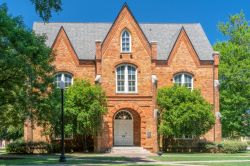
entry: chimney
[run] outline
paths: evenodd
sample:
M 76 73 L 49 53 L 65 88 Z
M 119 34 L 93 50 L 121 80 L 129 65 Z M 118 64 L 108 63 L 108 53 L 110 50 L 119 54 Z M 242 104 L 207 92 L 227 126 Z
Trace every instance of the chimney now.
M 219 65 L 219 61 L 220 53 L 216 51 L 213 52 L 214 65 L 217 66 Z
M 156 60 L 157 58 L 157 42 L 155 41 L 151 41 L 151 48 L 152 56 L 152 60 Z
M 100 40 L 96 40 L 95 42 L 96 46 L 96 59 L 101 59 L 101 41 Z

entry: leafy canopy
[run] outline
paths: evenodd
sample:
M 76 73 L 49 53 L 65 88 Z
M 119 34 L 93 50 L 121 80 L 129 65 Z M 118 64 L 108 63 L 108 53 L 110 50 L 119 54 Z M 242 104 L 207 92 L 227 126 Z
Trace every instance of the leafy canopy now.
M 24 124 L 24 120 L 28 117 L 35 119 L 40 111 L 39 108 L 44 102 L 50 92 L 49 87 L 51 87 L 53 82 L 53 73 L 54 69 L 51 63 L 53 59 L 51 55 L 51 49 L 45 45 L 45 37 L 36 35 L 25 27 L 21 18 L 8 15 L 8 10 L 6 5 L 1 5 L 0 8 L 0 122 L 2 130 L 0 131 L 8 131 L 10 126 L 19 127 L 20 124 Z
M 196 90 L 191 91 L 188 88 L 180 86 L 174 86 L 172 87 L 164 87 L 158 90 L 157 99 L 157 103 L 159 107 L 161 117 L 159 127 L 159 132 L 165 136 L 174 137 L 174 136 L 191 135 L 200 136 L 204 134 L 211 129 L 215 122 L 215 118 L 212 112 L 212 108 L 210 104 L 202 97 L 200 91 Z
M 42 19 L 46 22 L 48 22 L 51 17 L 52 17 L 52 13 L 53 11 L 56 12 L 60 12 L 62 10 L 61 5 L 62 7 L 62 3 L 61 0 L 31 0 L 32 3 L 35 7 L 36 12 L 37 12 Z
M 250 136 L 250 115 L 246 113 L 246 110 L 250 109 L 250 29 L 249 22 L 247 21 L 243 12 L 238 13 L 240 14 L 233 15 L 229 17 L 229 21 L 225 23 L 219 23 L 218 27 L 222 34 L 229 40 L 221 42 L 217 42 L 213 48 L 221 53 L 219 70 L 220 88 L 220 107 L 222 115 L 222 128 L 223 136 L 227 137 Z
M 65 96 L 65 108 L 66 124 L 65 129 L 67 134 L 74 133 L 72 134 L 87 135 L 96 135 L 99 130 L 101 126 L 102 121 L 102 117 L 106 112 L 106 98 L 104 92 L 99 85 L 91 85 L 88 81 L 80 80 L 75 80 L 73 85 L 69 87 L 66 91 Z

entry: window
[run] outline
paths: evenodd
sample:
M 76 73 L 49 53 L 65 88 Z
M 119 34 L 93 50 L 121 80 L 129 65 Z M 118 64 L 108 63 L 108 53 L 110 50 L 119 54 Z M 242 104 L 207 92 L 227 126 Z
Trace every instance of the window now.
M 132 120 L 132 116 L 129 112 L 125 111 L 122 111 L 118 112 L 115 116 L 115 120 Z
M 125 64 L 127 65 L 122 65 L 117 67 L 116 72 L 116 90 L 119 94 L 119 92 L 124 93 L 130 93 L 137 92 L 137 71 L 135 67 L 131 65 L 129 65 Z
M 122 33 L 121 40 L 121 52 L 131 52 L 131 37 L 130 33 L 126 30 L 125 29 Z
M 60 82 L 63 81 L 65 82 L 65 87 L 68 87 L 73 84 L 72 74 L 71 76 L 71 74 L 63 73 L 58 73 L 55 77 L 55 83 L 58 88 L 60 87 Z
M 177 136 L 173 137 L 177 140 L 179 139 L 180 140 L 190 140 L 195 138 L 195 135 L 183 135 L 181 136 Z
M 179 74 L 174 77 L 174 83 L 177 85 L 184 86 L 190 89 L 193 89 L 193 79 L 191 75 L 183 73 Z

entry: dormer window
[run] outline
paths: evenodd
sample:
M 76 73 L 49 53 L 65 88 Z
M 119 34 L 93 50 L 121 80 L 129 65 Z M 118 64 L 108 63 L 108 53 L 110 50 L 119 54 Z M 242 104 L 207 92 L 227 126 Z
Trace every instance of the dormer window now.
M 122 33 L 121 38 L 121 52 L 126 52 L 124 53 L 128 52 L 131 52 L 131 37 L 130 33 L 126 30 L 125 29 Z

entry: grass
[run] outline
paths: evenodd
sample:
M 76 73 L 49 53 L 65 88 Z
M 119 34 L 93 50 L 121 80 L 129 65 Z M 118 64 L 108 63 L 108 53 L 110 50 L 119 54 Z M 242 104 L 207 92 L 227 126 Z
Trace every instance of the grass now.
M 35 165 L 54 164 L 61 164 L 59 161 L 59 155 L 44 155 L 46 156 L 40 155 L 9 155 L 4 157 L 6 157 L 6 158 L 5 160 L 1 160 L 1 157 L 0 160 L 0 165 Z M 67 158 L 67 162 L 64 164 L 113 164 L 111 163 L 118 164 L 122 164 L 128 162 L 132 161 L 131 160 L 125 157 L 116 157 L 98 156 L 94 156 L 76 157 L 68 155 Z M 7 157 L 11 157 L 11 159 L 9 158 L 7 158 Z
M 218 166 L 249 166 L 250 164 L 250 157 L 250 152 L 246 153 L 228 154 L 224 154 L 196 153 L 190 154 L 170 153 L 166 153 L 160 157 L 149 157 L 156 160 L 161 161 L 174 162 L 178 162 L 184 165 L 187 164 L 195 165 Z M 133 165 L 135 164 L 132 158 L 126 157 L 105 156 L 101 154 L 92 154 L 75 153 L 66 155 L 67 159 L 66 165 L 70 165 L 75 164 L 73 165 L 82 164 L 80 165 L 89 164 L 94 164 L 119 165 L 124 165 L 128 164 Z M 59 154 L 45 155 L 22 155 L 6 154 L 4 150 L 0 150 L 0 165 L 44 165 L 53 164 L 57 165 L 62 163 L 59 163 Z M 157 166 L 153 163 L 149 162 L 146 166 Z M 143 158 L 139 161 L 145 161 Z M 228 161 L 230 160 L 238 160 L 236 161 Z
M 184 165 L 186 160 L 187 161 L 189 161 L 186 164 L 197 165 L 216 166 L 249 166 L 250 164 L 250 156 L 250 152 L 245 152 L 247 153 L 226 154 L 220 153 L 213 154 L 209 153 L 193 153 L 189 154 L 173 153 L 165 153 L 163 156 L 159 157 L 150 157 L 152 158 L 159 161 L 178 162 L 182 162 Z M 236 161 L 228 161 L 230 160 L 238 160 Z
M 200 163 L 196 164 L 199 165 L 214 166 L 249 166 L 250 164 L 250 162 L 234 162 L 226 163 L 222 163 L 216 162 L 218 163 Z M 192 163 L 192 165 L 196 165 L 194 164 Z
M 224 160 L 250 160 L 250 155 L 249 153 L 245 153 L 229 154 L 225 154 L 215 153 L 217 154 L 205 153 L 183 154 L 179 154 L 175 153 L 177 154 L 164 154 L 164 155 L 160 157 L 156 156 L 157 157 L 150 157 L 156 160 L 163 161 L 207 161 Z
M 5 149 L 0 149 L 0 156 L 2 154 L 6 154 L 6 153 Z

